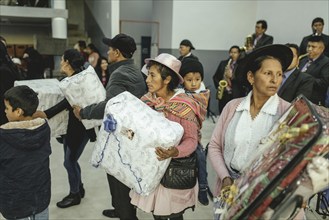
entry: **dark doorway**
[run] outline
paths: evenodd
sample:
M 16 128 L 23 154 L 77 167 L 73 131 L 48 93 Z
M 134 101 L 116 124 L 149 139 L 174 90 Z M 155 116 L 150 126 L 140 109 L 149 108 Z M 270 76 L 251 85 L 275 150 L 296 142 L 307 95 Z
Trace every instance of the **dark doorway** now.
M 144 64 L 144 60 L 147 58 L 150 58 L 151 56 L 151 37 L 147 36 L 142 36 L 141 39 L 141 66 L 142 68 Z

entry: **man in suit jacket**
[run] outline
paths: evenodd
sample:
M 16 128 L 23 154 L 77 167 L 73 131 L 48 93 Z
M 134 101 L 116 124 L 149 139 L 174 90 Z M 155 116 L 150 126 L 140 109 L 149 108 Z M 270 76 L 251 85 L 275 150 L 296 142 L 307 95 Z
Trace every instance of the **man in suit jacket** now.
M 295 44 L 286 44 L 286 46 L 290 47 L 293 53 L 293 58 L 292 62 L 288 68 L 284 73 L 283 76 L 283 80 L 281 85 L 277 93 L 280 97 L 289 102 L 292 102 L 298 95 L 303 94 L 306 98 L 310 99 L 312 95 L 313 86 L 314 82 L 313 79 L 309 74 L 301 73 L 299 69 L 298 68 L 299 58 L 298 60 L 299 54 L 299 49 L 297 45 Z
M 320 105 L 324 105 L 325 101 L 326 92 L 328 88 L 329 84 L 329 58 L 323 54 L 325 47 L 322 36 L 313 36 L 309 39 L 307 48 L 308 56 L 304 58 L 300 61 L 299 67 L 301 71 L 306 73 L 304 74 L 308 74 L 313 77 L 314 83 L 311 99 L 310 100 L 314 103 Z
M 324 54 L 325 56 L 329 57 L 329 36 L 322 33 L 323 31 L 324 25 L 324 21 L 322 18 L 318 17 L 312 20 L 312 28 L 313 34 L 309 35 L 304 37 L 300 45 L 300 54 L 306 54 L 307 44 L 309 40 L 312 36 L 322 36 L 323 38 L 324 43 L 325 47 Z
M 265 33 L 267 29 L 267 22 L 264 20 L 260 20 L 256 22 L 255 31 L 255 32 L 252 36 L 253 49 L 254 49 L 267 45 L 273 44 L 273 37 L 269 35 L 265 34 Z
M 194 47 L 191 42 L 191 41 L 187 40 L 189 39 L 185 39 L 181 41 L 179 49 L 180 54 L 180 58 L 179 56 L 178 60 L 182 61 L 183 59 L 187 57 L 198 60 L 198 59 L 199 58 L 194 55 L 193 55 L 191 51 L 196 49 Z
M 236 88 L 240 85 L 235 85 L 235 80 L 233 76 L 233 73 L 236 68 L 237 64 L 237 61 L 239 57 L 241 52 L 239 46 L 234 45 L 230 48 L 229 53 L 230 58 L 226 60 L 221 61 L 214 75 L 213 76 L 213 81 L 216 89 L 218 89 L 220 79 L 221 80 L 225 80 L 228 82 L 228 86 L 225 88 L 222 99 L 218 101 L 219 114 L 220 114 L 222 110 L 227 103 L 234 98 L 241 97 L 240 92 L 240 90 Z

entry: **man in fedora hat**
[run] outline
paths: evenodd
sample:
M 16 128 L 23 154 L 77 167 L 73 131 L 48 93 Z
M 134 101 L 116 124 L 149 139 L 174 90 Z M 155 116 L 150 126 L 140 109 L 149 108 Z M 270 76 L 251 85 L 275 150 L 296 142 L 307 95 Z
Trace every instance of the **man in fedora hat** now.
M 185 39 L 181 41 L 179 49 L 180 54 L 181 56 L 177 59 L 181 61 L 185 58 L 188 57 L 188 58 L 192 58 L 198 60 L 198 57 L 194 56 L 196 55 L 193 55 L 191 51 L 196 49 L 194 47 L 191 42 L 191 41 L 187 40 L 189 39 Z
M 136 45 L 133 38 L 125 34 L 119 34 L 112 38 L 103 38 L 103 43 L 109 46 L 108 54 L 109 68 L 111 76 L 106 86 L 106 100 L 97 104 L 95 104 L 82 108 L 74 105 L 74 112 L 77 117 L 83 119 L 102 119 L 104 115 L 104 112 L 107 101 L 113 97 L 125 91 L 128 91 L 139 98 L 146 93 L 146 86 L 141 71 L 136 66 L 133 59 L 131 59 L 136 49 Z M 114 176 L 107 174 L 112 200 L 112 205 L 115 209 L 107 209 L 103 211 L 103 215 L 112 218 L 119 218 L 122 220 L 133 220 L 137 219 L 135 207 L 130 202 L 129 192 L 131 188 L 129 188 L 114 177 Z

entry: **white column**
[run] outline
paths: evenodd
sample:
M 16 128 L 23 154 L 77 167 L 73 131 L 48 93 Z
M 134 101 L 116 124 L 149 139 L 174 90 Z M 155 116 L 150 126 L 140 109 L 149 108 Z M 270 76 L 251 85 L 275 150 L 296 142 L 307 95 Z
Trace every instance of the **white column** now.
M 66 39 L 67 37 L 67 19 L 60 17 L 55 17 L 57 18 L 52 18 L 52 36 L 53 38 Z M 66 0 L 52 0 L 52 8 L 55 9 L 66 9 Z
M 120 15 L 120 0 L 111 0 L 111 14 L 110 12 L 111 18 L 111 34 L 111 38 L 118 34 L 119 34 L 120 29 L 119 31 Z

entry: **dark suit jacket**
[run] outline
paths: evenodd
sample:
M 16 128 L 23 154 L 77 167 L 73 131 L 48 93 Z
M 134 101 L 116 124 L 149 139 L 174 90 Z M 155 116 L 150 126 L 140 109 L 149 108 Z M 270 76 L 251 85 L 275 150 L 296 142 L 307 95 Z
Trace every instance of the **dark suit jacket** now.
M 277 94 L 283 99 L 289 102 L 292 102 L 298 95 L 303 94 L 306 98 L 310 99 L 312 95 L 313 86 L 314 82 L 312 77 L 308 74 L 305 73 L 301 73 L 299 69 L 297 67 L 286 80 L 285 82 L 279 90 Z
M 241 82 L 239 82 L 235 77 L 231 80 L 232 86 L 232 96 L 233 98 L 237 98 L 245 96 L 248 91 L 246 89 L 248 88 L 244 88 Z M 219 81 L 223 79 L 225 70 L 226 65 L 227 66 L 229 59 L 221 61 L 214 75 L 213 76 L 213 81 L 216 89 L 217 89 L 219 85 Z M 235 71 L 237 67 L 237 63 L 234 68 L 233 72 L 235 72 Z
M 255 44 L 255 48 L 257 48 L 267 45 L 273 44 L 273 37 L 264 33 L 262 37 L 258 40 L 256 46 Z M 256 36 L 254 33 L 252 36 L 252 43 L 253 43 L 256 37 Z
M 186 57 L 181 56 L 177 59 L 181 61 L 185 58 L 190 58 L 194 59 L 199 60 L 197 56 L 196 56 L 191 53 L 191 55 Z
M 305 54 L 306 52 L 308 42 L 309 38 L 313 36 L 314 35 L 311 35 L 304 37 L 300 45 L 300 54 Z M 324 34 L 321 35 L 323 38 L 325 46 L 324 55 L 327 55 L 325 56 L 329 57 L 329 36 Z
M 311 99 L 310 100 L 315 104 L 317 104 L 324 105 L 325 101 L 326 92 L 329 85 L 329 58 L 325 56 L 322 54 L 319 58 L 312 62 L 305 73 L 310 75 L 312 76 L 314 81 L 314 85 Z M 299 67 L 301 70 L 308 61 L 308 57 L 304 57 L 300 62 Z
M 217 89 L 219 85 L 219 81 L 223 79 L 224 74 L 225 70 L 226 65 L 227 66 L 229 59 L 221 61 L 214 75 L 213 76 L 213 81 L 216 89 Z

